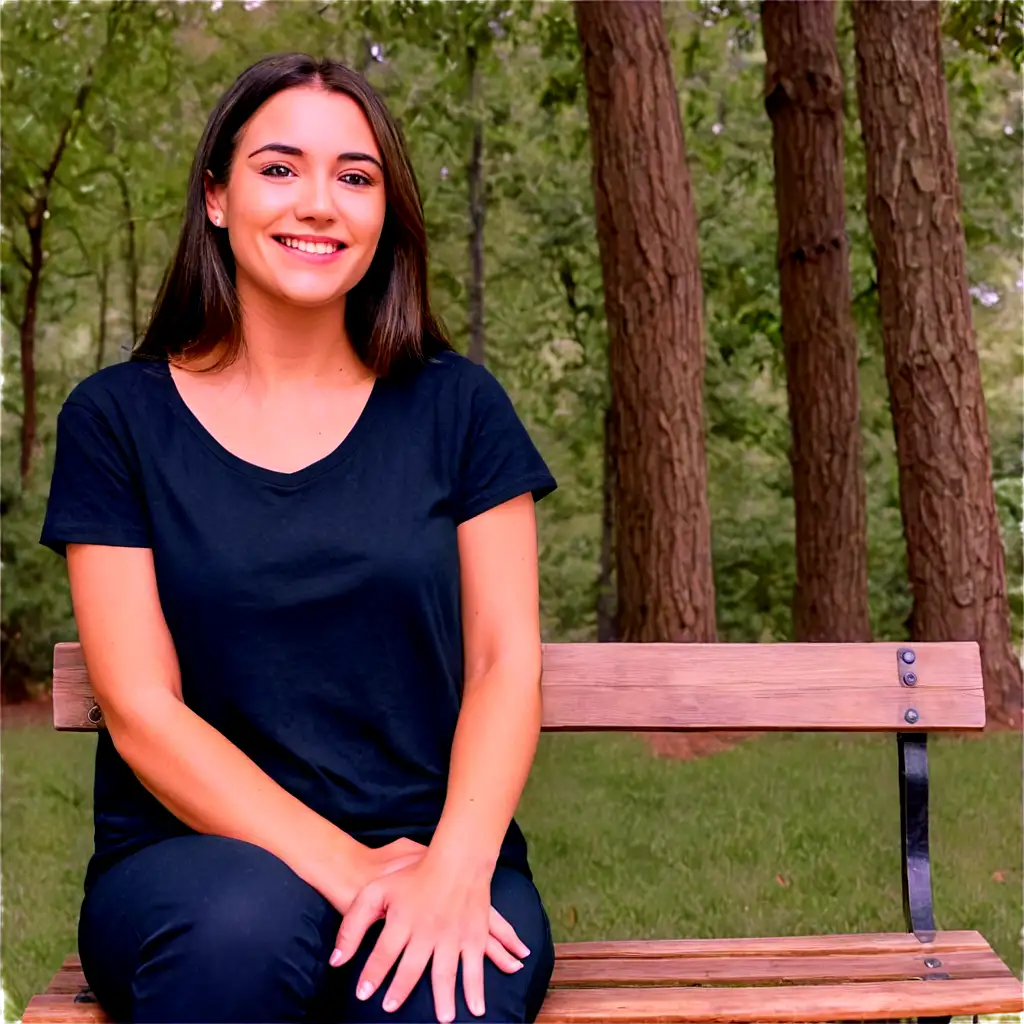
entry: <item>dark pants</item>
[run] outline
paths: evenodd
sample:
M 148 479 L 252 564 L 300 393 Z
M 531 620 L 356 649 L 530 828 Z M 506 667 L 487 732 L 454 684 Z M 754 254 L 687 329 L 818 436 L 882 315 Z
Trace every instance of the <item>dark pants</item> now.
M 429 965 L 407 1000 L 392 1014 L 380 1007 L 394 971 L 366 1003 L 354 998 L 355 985 L 384 923 L 375 923 L 352 961 L 338 969 L 327 965 L 342 917 L 326 900 L 275 856 L 255 845 L 223 837 L 196 835 L 164 840 L 133 854 L 106 870 L 87 891 L 79 924 L 79 948 L 86 978 L 105 1011 L 116 1021 L 256 1024 L 260 1022 L 436 1022 Z M 499 864 L 492 881 L 491 904 L 508 920 L 531 951 L 522 970 L 509 976 L 484 959 L 486 1016 L 474 1017 L 465 1003 L 460 965 L 456 990 L 457 1021 L 532 1021 L 539 1011 L 553 968 L 554 954 L 548 919 L 535 886 L 521 872 Z

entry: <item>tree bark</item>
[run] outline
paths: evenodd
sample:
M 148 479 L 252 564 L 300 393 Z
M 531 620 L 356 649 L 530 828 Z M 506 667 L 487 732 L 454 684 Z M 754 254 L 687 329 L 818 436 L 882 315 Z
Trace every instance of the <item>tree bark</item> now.
M 603 472 L 600 561 L 597 586 L 596 621 L 598 642 L 614 642 L 619 638 L 616 623 L 616 603 L 614 569 L 614 540 L 615 512 L 614 507 L 615 473 L 614 431 L 611 409 L 607 409 L 604 418 L 604 457 Z
M 469 105 L 473 112 L 471 157 L 468 169 L 468 208 L 470 223 L 469 249 L 471 273 L 469 291 L 469 335 L 468 358 L 480 364 L 485 362 L 484 312 L 484 226 L 486 209 L 485 204 L 483 158 L 483 125 L 474 108 L 479 90 L 479 73 L 477 52 L 475 46 L 468 46 L 467 51 L 469 78 Z
M 574 4 L 586 78 L 598 233 L 610 341 L 611 399 L 615 436 L 615 535 L 619 640 L 711 642 L 716 638 L 703 406 L 704 350 L 701 287 L 694 206 L 677 99 L 660 3 L 643 0 L 628 3 L 587 1 Z
M 1022 668 L 1012 648 L 1003 551 L 993 489 L 987 417 L 970 306 L 958 175 L 950 128 L 942 57 L 939 3 L 896 0 L 879 3 L 857 0 L 853 8 L 857 58 L 858 92 L 867 156 L 868 217 L 876 249 L 884 348 L 898 454 L 901 504 L 913 598 L 912 638 L 922 641 L 977 641 L 980 646 L 989 721 L 1021 726 Z
M 795 498 L 797 577 L 793 606 L 794 633 L 797 641 L 854 642 L 870 641 L 865 493 L 859 413 L 858 343 L 851 316 L 851 292 L 844 204 L 843 80 L 836 49 L 834 0 L 766 0 L 762 8 L 762 28 L 766 52 L 765 105 L 772 124 L 783 337 L 792 436 L 791 459 Z

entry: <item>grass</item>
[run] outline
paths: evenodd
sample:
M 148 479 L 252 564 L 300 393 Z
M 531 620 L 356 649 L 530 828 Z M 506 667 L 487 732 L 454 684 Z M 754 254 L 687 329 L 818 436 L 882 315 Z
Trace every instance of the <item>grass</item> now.
M 545 735 L 518 816 L 531 846 L 531 860 L 558 942 L 602 938 L 708 937 L 903 930 L 899 868 L 900 846 L 894 739 L 874 736 L 779 735 L 759 739 L 713 757 L 687 763 L 657 759 L 637 737 Z M 16 1020 L 31 994 L 44 988 L 64 956 L 75 948 L 81 883 L 91 846 L 91 788 L 94 736 L 56 735 L 47 727 L 4 730 L 2 830 L 3 906 L 3 979 L 6 1020 Z M 1022 801 L 1020 737 L 1001 735 L 969 740 L 938 738 L 932 742 L 932 854 L 938 927 L 980 930 L 1016 973 L 1021 973 Z

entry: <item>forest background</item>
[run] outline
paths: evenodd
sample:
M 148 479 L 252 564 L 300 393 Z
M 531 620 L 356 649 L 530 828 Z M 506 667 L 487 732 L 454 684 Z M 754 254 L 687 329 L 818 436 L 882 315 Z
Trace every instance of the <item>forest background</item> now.
M 207 113 L 242 68 L 268 53 L 294 49 L 340 58 L 365 73 L 400 121 L 418 177 L 427 217 L 432 298 L 459 349 L 484 362 L 504 384 L 561 486 L 538 507 L 543 631 L 546 641 L 614 639 L 631 610 L 616 602 L 614 516 L 608 488 L 609 330 L 602 271 L 602 225 L 595 201 L 586 75 L 573 7 L 561 2 L 154 2 L 4 3 L 2 10 L 2 418 L 0 482 L 4 702 L 45 691 L 55 642 L 76 638 L 64 564 L 39 544 L 59 407 L 78 379 L 127 356 L 137 341 L 176 240 L 188 168 Z M 793 640 L 797 557 L 792 439 L 782 327 L 772 126 L 765 103 L 766 55 L 759 2 L 678 0 L 661 8 L 692 190 L 701 291 L 704 425 L 713 589 L 711 624 L 721 642 Z M 788 871 L 769 870 L 771 821 L 751 811 L 743 834 L 713 808 L 723 787 L 742 795 L 748 778 L 781 778 L 817 836 L 839 835 L 853 820 L 817 784 L 849 797 L 847 780 L 872 777 L 876 747 L 759 745 L 686 780 L 685 792 L 722 838 L 721 870 L 763 853 L 771 898 L 810 902 L 736 920 L 728 906 L 744 911 L 744 881 L 692 884 L 684 907 L 663 890 L 635 894 L 630 880 L 647 853 L 631 847 L 631 873 L 618 881 L 619 857 L 593 840 L 602 904 L 574 888 L 579 874 L 560 843 L 578 820 L 564 788 L 614 769 L 652 804 L 666 800 L 660 776 L 622 749 L 571 745 L 543 749 L 534 778 L 553 780 L 549 798 L 534 789 L 531 832 L 558 937 L 742 933 L 894 926 L 857 897 L 836 906 L 790 886 Z M 1022 542 L 1022 239 L 1021 3 L 947 0 L 941 9 L 943 65 L 960 188 L 971 310 L 988 416 L 992 482 L 1003 548 L 1013 650 L 1019 652 L 1024 616 Z M 866 508 L 868 629 L 876 641 L 911 637 L 913 604 L 884 347 L 875 246 L 867 214 L 867 160 L 859 114 L 853 11 L 836 4 L 850 308 L 855 333 Z M 20 917 L 3 977 L 21 1002 L 73 940 L 73 914 L 88 837 L 89 737 L 49 742 L 41 731 L 4 761 L 4 879 L 27 914 L 61 886 L 59 920 L 42 938 Z M 998 739 L 985 756 L 936 751 L 975 774 L 947 789 L 948 806 L 992 811 L 986 825 L 962 813 L 963 851 L 947 863 L 964 900 L 936 881 L 957 926 L 980 928 L 1018 969 L 1020 890 L 1019 750 Z M 870 809 L 849 848 L 871 865 Z M 673 359 L 672 338 L 654 333 L 641 338 L 653 358 Z M 992 848 L 974 883 L 961 886 L 976 858 L 975 841 Z M 878 874 L 894 883 L 899 871 L 879 853 Z M 820 757 L 833 768 L 811 781 L 810 759 Z M 44 828 L 37 817 L 42 806 L 62 808 Z M 33 825 L 8 826 L 23 805 Z M 68 828 L 76 829 L 75 854 L 66 854 Z M 51 855 L 54 868 L 28 878 Z
M 12 4 L 4 7 L 2 521 L 4 686 L 8 698 L 48 678 L 53 642 L 75 636 L 64 567 L 37 542 L 47 492 L 57 409 L 76 381 L 104 364 L 126 358 L 142 329 L 177 236 L 187 171 L 206 113 L 240 69 L 266 53 L 294 48 L 337 56 L 365 72 L 402 123 L 422 189 L 429 232 L 432 298 L 462 352 L 472 345 L 508 389 L 561 486 L 539 507 L 544 635 L 550 641 L 595 639 L 600 593 L 609 589 L 609 559 L 602 560 L 602 509 L 609 344 L 594 206 L 586 96 L 577 31 L 569 4 L 248 3 Z M 771 127 L 764 104 L 764 55 L 757 3 L 678 3 L 663 6 L 696 207 L 706 340 L 705 409 L 716 628 L 722 641 L 778 641 L 792 638 L 796 564 L 793 490 L 777 263 Z M 1015 642 L 1022 629 L 1021 462 L 1022 415 L 1021 94 L 1013 31 L 994 34 L 992 17 L 1013 4 L 945 4 L 945 70 L 961 186 L 972 308 L 989 416 L 994 487 L 1003 537 Z M 865 160 L 855 88 L 853 33 L 849 4 L 839 4 L 836 37 L 844 79 L 846 224 L 858 362 L 866 491 L 870 628 L 874 639 L 904 639 L 912 606 L 900 512 L 896 451 L 884 368 L 873 248 L 865 212 Z M 25 451 L 24 334 L 32 320 L 33 435 Z M 43 196 L 36 269 L 29 223 Z

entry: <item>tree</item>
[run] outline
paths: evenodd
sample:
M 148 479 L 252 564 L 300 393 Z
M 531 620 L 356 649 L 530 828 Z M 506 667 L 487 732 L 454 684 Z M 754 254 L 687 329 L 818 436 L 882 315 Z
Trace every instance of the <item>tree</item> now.
M 713 641 L 716 635 L 703 414 L 704 345 L 696 225 L 679 110 L 660 3 L 640 0 L 632 3 L 576 2 L 575 11 L 587 86 L 597 224 L 609 334 L 611 378 L 611 432 L 614 439 L 617 588 L 619 638 L 624 641 Z
M 836 50 L 834 0 L 766 0 L 761 11 L 766 56 L 765 104 L 772 123 L 783 336 L 792 437 L 791 459 L 795 496 L 797 573 L 793 620 L 797 641 L 853 642 L 870 640 L 865 490 L 859 415 L 858 343 L 851 316 L 851 294 L 844 205 L 843 80 Z
M 854 7 L 858 95 L 867 156 L 868 217 L 875 245 L 885 359 L 899 459 L 900 496 L 913 600 L 910 635 L 917 640 L 974 640 L 980 643 L 989 719 L 1017 727 L 1021 724 L 1022 668 L 1012 649 L 1003 551 L 993 489 L 987 415 L 970 307 L 958 171 L 951 137 L 941 44 L 939 3 L 895 0 L 882 4 L 856 0 Z

